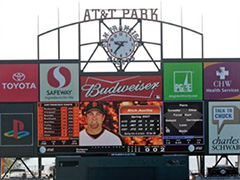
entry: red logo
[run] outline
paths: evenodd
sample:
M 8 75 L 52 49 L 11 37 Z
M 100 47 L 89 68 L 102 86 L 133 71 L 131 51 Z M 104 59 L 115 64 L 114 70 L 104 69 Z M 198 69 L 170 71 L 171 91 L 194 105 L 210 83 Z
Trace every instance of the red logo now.
M 70 70 L 65 67 L 57 66 L 56 67 L 52 67 L 48 72 L 48 81 L 49 85 L 55 88 L 62 88 L 67 87 L 70 83 L 71 79 L 71 75 Z

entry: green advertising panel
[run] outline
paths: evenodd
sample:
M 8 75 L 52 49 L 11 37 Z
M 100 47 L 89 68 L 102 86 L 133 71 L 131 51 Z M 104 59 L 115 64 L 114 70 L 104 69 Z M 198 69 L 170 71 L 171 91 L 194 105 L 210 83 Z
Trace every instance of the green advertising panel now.
M 202 100 L 202 63 L 164 63 L 164 100 Z

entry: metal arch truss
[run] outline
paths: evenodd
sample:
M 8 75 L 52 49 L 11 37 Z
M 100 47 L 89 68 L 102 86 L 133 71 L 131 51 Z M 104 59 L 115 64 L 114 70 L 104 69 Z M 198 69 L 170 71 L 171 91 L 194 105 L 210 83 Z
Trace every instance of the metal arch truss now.
M 178 25 L 162 21 L 142 19 L 120 18 L 114 18 L 110 19 L 100 19 L 87 21 L 83 21 L 70 24 L 53 29 L 38 35 L 37 42 L 37 46 L 38 60 L 43 60 L 40 57 L 40 37 L 57 30 L 58 38 L 57 37 L 58 44 L 58 51 L 57 60 L 67 60 L 61 58 L 60 47 L 61 29 L 74 25 L 78 25 L 78 59 L 70 59 L 79 62 L 80 71 L 84 73 L 89 64 L 94 63 L 111 63 L 115 68 L 117 72 L 125 72 L 130 63 L 140 63 L 138 62 L 147 63 L 152 63 L 158 72 L 162 71 L 162 62 L 169 60 L 164 58 L 164 54 L 163 50 L 164 42 L 163 26 L 164 24 L 180 28 L 181 32 L 181 57 L 177 60 L 185 60 L 183 55 L 184 49 L 183 45 L 184 45 L 183 31 L 185 30 L 190 31 L 196 34 L 201 36 L 201 60 L 203 60 L 203 34 L 188 28 Z M 127 30 L 127 33 L 131 33 L 135 27 L 139 25 L 139 38 L 135 41 L 137 45 L 131 55 L 126 59 L 113 58 L 104 44 L 103 38 L 103 28 L 107 29 L 110 33 L 111 36 L 115 31 L 108 25 L 108 20 L 114 20 L 120 31 L 121 31 L 123 27 L 122 20 L 131 20 L 136 22 Z M 94 42 L 81 43 L 81 25 L 84 23 L 89 23 L 94 21 L 98 21 L 98 26 L 99 36 L 98 41 Z M 160 27 L 159 38 L 159 43 L 143 41 L 144 37 L 143 32 L 143 21 L 151 21 L 157 23 L 159 23 Z M 90 45 L 96 45 L 94 49 L 88 58 L 89 59 L 82 59 L 82 47 L 86 47 Z M 154 58 L 147 47 L 147 44 L 155 45 L 158 46 L 159 52 L 159 58 Z M 103 48 L 102 49 L 106 55 L 107 59 L 97 60 L 92 60 L 93 57 L 96 53 L 99 48 Z M 150 60 L 145 60 L 135 59 L 134 56 L 140 48 L 146 53 Z

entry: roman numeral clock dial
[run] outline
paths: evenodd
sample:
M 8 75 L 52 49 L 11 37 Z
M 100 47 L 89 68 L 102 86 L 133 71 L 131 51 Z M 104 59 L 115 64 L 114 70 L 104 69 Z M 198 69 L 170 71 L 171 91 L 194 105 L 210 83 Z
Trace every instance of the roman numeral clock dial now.
M 129 33 L 123 31 L 119 31 L 114 33 L 108 38 L 107 43 L 108 53 L 109 51 L 110 55 L 118 59 L 123 59 L 128 57 L 133 53 L 135 45 L 135 42 L 133 38 Z

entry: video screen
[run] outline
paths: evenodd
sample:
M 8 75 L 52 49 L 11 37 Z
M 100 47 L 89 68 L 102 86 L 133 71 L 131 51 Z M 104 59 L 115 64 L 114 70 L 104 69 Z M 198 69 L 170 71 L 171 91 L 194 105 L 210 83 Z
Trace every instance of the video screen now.
M 165 150 L 169 152 L 173 151 L 174 152 L 184 151 L 195 152 L 195 151 L 200 152 L 204 152 L 204 123 L 203 106 L 203 102 L 164 102 L 163 109 L 164 116 L 163 121 L 164 126 L 163 127 L 164 130 L 163 133 L 164 144 L 166 148 Z
M 195 153 L 204 152 L 204 135 L 203 102 L 172 102 L 152 101 L 87 101 L 78 103 L 38 103 L 38 146 L 40 154 L 44 155 L 65 154 L 81 154 L 85 155 L 98 154 L 114 154 L 118 155 L 123 153 L 143 153 L 147 154 L 178 153 Z
M 121 153 L 127 153 L 131 152 L 135 153 L 156 152 L 161 152 L 163 147 L 161 122 L 162 120 L 162 101 L 121 101 L 115 102 L 111 101 L 109 102 L 80 102 L 80 104 L 74 103 L 38 103 L 38 142 L 39 152 L 42 154 L 50 154 L 54 153 L 61 154 L 70 154 L 75 153 L 79 154 L 92 153 L 108 153 L 112 152 Z

